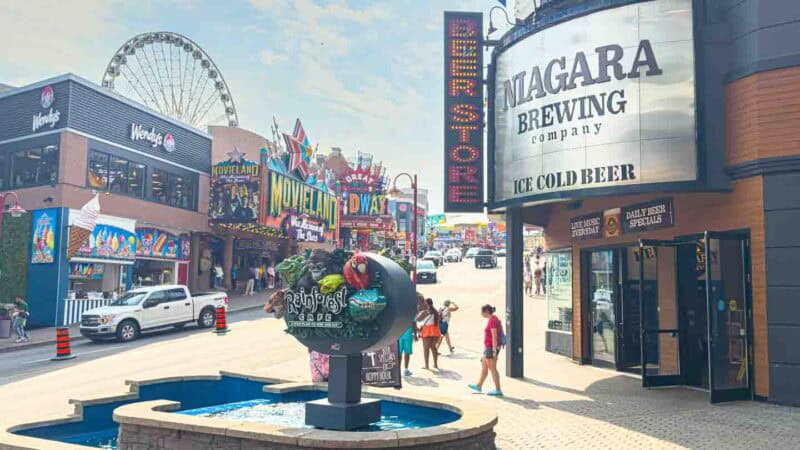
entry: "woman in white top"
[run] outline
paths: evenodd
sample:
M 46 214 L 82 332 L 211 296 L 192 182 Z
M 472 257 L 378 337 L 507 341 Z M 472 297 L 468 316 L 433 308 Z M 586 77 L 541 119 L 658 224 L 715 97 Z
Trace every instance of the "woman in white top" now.
M 442 336 L 440 336 L 437 345 L 437 351 L 444 339 L 446 339 L 451 355 L 454 351 L 454 347 L 451 342 L 451 339 L 449 335 L 449 326 L 452 312 L 457 311 L 460 307 L 450 300 L 445 300 L 442 307 L 439 312 L 440 317 L 439 328 Z

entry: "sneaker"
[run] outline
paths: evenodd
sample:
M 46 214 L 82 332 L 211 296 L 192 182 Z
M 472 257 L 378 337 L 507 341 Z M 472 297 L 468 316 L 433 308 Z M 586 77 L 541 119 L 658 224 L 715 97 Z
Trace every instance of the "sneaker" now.
M 17 338 L 14 342 L 16 343 L 20 343 L 24 341 L 24 339 L 20 337 L 21 338 Z
M 482 391 L 480 387 L 476 384 L 469 384 L 468 387 L 476 393 L 481 393 Z
M 403 374 L 405 376 L 411 376 L 412 374 L 412 372 L 408 369 L 404 369 Z
M 503 396 L 503 394 L 501 391 L 497 390 L 494 390 L 489 392 L 485 395 L 494 396 Z

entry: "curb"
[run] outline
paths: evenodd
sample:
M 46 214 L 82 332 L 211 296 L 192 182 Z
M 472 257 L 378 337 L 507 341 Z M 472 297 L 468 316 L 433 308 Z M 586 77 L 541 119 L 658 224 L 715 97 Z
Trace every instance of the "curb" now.
M 28 344 L 22 345 L 11 346 L 0 348 L 0 354 L 15 352 L 48 345 L 54 345 L 56 342 L 55 337 L 53 339 L 44 341 L 34 342 Z M 235 313 L 257 309 L 261 309 L 264 305 L 254 305 L 231 310 L 227 313 Z M 79 334 L 75 335 L 70 335 L 70 339 L 72 343 L 89 341 L 89 339 Z

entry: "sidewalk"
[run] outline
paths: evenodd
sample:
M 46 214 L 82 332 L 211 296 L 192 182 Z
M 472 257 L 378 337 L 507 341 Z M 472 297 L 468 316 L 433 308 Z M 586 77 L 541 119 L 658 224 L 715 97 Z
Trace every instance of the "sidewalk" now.
M 49 345 L 55 345 L 56 327 L 45 327 L 26 330 L 29 337 L 28 341 L 21 343 L 15 343 L 17 336 L 12 332 L 11 337 L 7 339 L 0 339 L 0 353 L 16 351 L 38 346 Z M 228 312 L 234 312 L 262 307 L 275 289 L 256 292 L 254 296 L 245 296 L 238 294 L 229 297 Z M 70 337 L 73 342 L 86 340 L 88 339 L 80 335 L 79 328 L 79 324 L 70 325 Z

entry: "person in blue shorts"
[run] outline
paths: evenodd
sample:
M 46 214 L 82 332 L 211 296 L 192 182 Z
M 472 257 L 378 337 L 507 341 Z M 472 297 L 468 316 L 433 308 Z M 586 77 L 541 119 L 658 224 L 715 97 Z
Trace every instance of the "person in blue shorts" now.
M 418 332 L 416 322 L 412 322 L 412 325 L 398 338 L 398 350 L 400 355 L 402 355 L 404 367 L 403 376 L 409 376 L 413 374 L 409 369 L 410 356 L 413 352 L 413 342 L 418 339 Z

